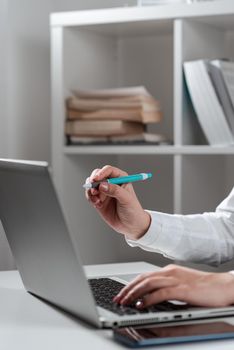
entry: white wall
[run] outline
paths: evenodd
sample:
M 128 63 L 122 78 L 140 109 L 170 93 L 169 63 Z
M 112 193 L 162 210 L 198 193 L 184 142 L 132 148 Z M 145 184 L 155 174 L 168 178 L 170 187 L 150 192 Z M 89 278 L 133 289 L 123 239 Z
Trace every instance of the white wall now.
M 115 0 L 13 0 L 0 0 L 0 7 L 0 120 L 0 157 L 42 160 L 50 161 L 50 59 L 49 14 L 53 12 L 88 9 L 106 7 L 121 6 L 128 2 L 134 4 L 134 0 L 127 1 Z M 15 266 L 3 232 L 0 227 L 0 269 L 9 269 Z
M 8 12 L 7 26 L 8 34 L 8 48 L 7 52 L 8 70 L 8 100 L 9 98 L 7 150 L 9 157 L 46 160 L 50 159 L 50 54 L 49 29 L 49 14 L 52 12 L 90 8 L 107 7 L 124 4 L 125 1 L 109 0 L 84 0 L 80 1 L 74 0 L 44 0 L 40 1 L 34 0 L 7 0 Z

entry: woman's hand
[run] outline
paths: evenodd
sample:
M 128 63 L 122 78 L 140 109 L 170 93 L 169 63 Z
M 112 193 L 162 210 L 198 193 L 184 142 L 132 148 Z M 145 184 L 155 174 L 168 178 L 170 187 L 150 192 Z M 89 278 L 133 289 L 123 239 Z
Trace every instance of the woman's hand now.
M 98 188 L 86 190 L 86 198 L 92 203 L 106 223 L 118 232 L 124 234 L 129 238 L 134 240 L 138 239 L 146 233 L 150 225 L 151 219 L 150 214 L 144 211 L 135 193 L 131 183 L 123 184 L 122 186 L 105 183 L 100 184 Z M 86 181 L 87 182 L 103 181 L 108 178 L 127 176 L 127 173 L 115 167 L 107 165 L 100 169 L 95 169 Z
M 175 265 L 169 265 L 156 272 L 151 272 L 140 275 L 121 290 L 119 294 L 113 300 L 119 304 L 126 305 L 136 301 L 136 307 L 143 308 L 168 300 L 178 300 L 188 303 L 192 305 L 212 307 L 222 307 L 230 305 L 234 303 L 234 276 L 229 273 L 213 273 L 203 272 L 196 270 Z

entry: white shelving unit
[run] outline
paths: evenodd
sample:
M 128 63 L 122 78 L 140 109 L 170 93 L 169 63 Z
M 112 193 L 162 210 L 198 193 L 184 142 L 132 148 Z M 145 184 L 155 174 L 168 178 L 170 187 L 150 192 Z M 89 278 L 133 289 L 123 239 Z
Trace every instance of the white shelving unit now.
M 108 163 L 113 164 L 133 173 L 137 171 L 153 171 L 154 178 L 146 184 L 136 184 L 136 190 L 144 206 L 152 209 L 174 213 L 192 213 L 213 210 L 233 186 L 234 170 L 233 161 L 234 147 L 211 147 L 207 145 L 192 108 L 185 85 L 182 66 L 184 61 L 202 58 L 234 58 L 234 0 L 223 1 L 148 7 L 134 7 L 51 14 L 51 35 L 52 109 L 52 160 L 53 178 L 65 212 L 72 233 L 78 236 L 84 262 L 89 263 L 141 259 L 155 260 L 155 255 L 141 253 L 135 249 L 128 248 L 121 238 L 109 229 L 85 200 L 81 185 L 92 169 Z M 163 122 L 151 127 L 151 131 L 163 133 L 173 140 L 173 146 L 66 146 L 64 136 L 64 124 L 65 116 L 64 101 L 72 88 L 106 88 L 133 85 L 145 85 L 152 94 L 161 101 L 164 114 Z

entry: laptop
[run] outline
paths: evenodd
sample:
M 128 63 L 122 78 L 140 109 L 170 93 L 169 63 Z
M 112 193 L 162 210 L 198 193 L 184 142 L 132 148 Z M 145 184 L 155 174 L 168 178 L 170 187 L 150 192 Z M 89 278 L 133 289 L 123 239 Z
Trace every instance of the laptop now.
M 113 296 L 127 283 L 117 277 L 107 278 L 100 277 L 88 280 L 84 271 L 77 246 L 69 233 L 63 213 L 51 179 L 48 163 L 40 162 L 18 161 L 0 159 L 0 217 L 19 272 L 26 290 L 30 293 L 39 297 L 100 328 L 108 328 L 183 320 L 234 315 L 234 307 L 214 308 L 201 308 L 170 302 L 161 303 L 144 310 L 137 310 L 134 305 L 123 307 L 112 302 Z

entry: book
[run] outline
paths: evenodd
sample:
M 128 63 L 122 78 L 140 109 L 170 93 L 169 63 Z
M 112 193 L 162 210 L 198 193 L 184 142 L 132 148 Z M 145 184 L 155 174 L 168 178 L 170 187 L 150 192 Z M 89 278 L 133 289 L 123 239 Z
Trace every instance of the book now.
M 225 146 L 234 144 L 234 138 L 227 121 L 222 107 L 220 103 L 208 72 L 207 67 L 207 60 L 197 60 L 184 63 L 184 69 L 185 77 L 192 103 L 198 119 L 209 144 L 214 145 Z
M 102 109 L 91 111 L 83 111 L 72 109 L 67 109 L 67 120 L 77 120 L 75 119 L 83 120 L 123 120 L 130 121 L 141 122 L 145 124 L 159 122 L 161 119 L 162 115 L 161 111 L 157 111 L 147 112 L 141 110 L 141 108 L 133 108 L 129 109 Z
M 148 91 L 144 86 L 135 86 L 131 87 L 127 87 L 104 89 L 78 89 L 72 90 L 72 94 L 77 97 L 79 98 L 94 99 L 99 98 L 97 99 L 118 98 L 136 96 L 147 96 L 152 97 L 150 93 Z
M 108 111 L 112 111 L 112 117 L 117 120 L 117 114 L 118 110 L 122 112 L 120 119 L 126 120 L 127 119 L 138 121 L 143 121 L 144 123 L 160 121 L 162 116 L 161 109 L 159 101 L 152 97 L 152 96 L 144 86 L 133 86 L 133 87 L 102 89 L 77 89 L 72 91 L 73 95 L 67 99 L 67 109 L 70 115 L 69 118 L 73 119 L 75 113 L 69 111 L 71 110 L 81 112 L 76 114 L 77 120 L 81 114 L 94 112 L 99 114 L 97 114 L 96 118 L 94 113 L 94 115 L 87 116 L 87 118 L 95 119 L 101 116 L 101 119 L 108 119 Z M 129 118 L 127 117 L 127 113 L 129 113 Z
M 155 111 L 159 113 L 160 109 L 159 103 L 152 98 L 147 96 L 133 96 L 129 97 L 101 99 L 95 98 L 97 99 L 85 98 L 71 97 L 67 99 L 67 108 L 70 109 L 82 111 L 92 111 L 100 109 L 134 109 L 138 108 L 144 112 L 151 112 Z
M 232 88 L 231 85 L 227 84 L 226 83 L 224 79 L 223 61 L 217 60 L 213 60 L 207 63 L 208 69 L 209 72 L 220 103 L 226 116 L 228 122 L 232 132 L 234 135 L 234 105 L 232 102 L 228 87 Z M 234 65 L 232 62 L 233 70 L 233 89 L 234 87 Z M 225 61 L 224 64 L 226 63 Z M 233 92 L 234 94 L 234 89 Z
M 160 134 L 155 134 L 143 132 L 143 133 L 129 135 L 113 136 L 88 137 L 80 136 L 70 136 L 69 135 L 67 144 L 74 145 L 79 144 L 83 145 L 94 144 L 145 144 L 170 145 L 171 143 L 164 135 Z
M 123 135 L 138 134 L 144 132 L 144 126 L 142 123 L 123 121 L 116 120 L 94 121 L 74 120 L 76 121 L 66 121 L 65 126 L 65 134 L 72 136 L 85 136 L 89 137 L 96 136 L 106 136 Z
M 214 60 L 210 62 L 219 68 L 222 74 L 223 79 L 230 98 L 234 109 L 234 62 L 223 60 Z
M 89 142 L 89 138 L 121 136 L 126 135 L 126 140 L 132 135 L 136 135 L 143 134 L 145 130 L 145 124 L 160 122 L 162 115 L 159 102 L 152 97 L 144 86 L 135 86 L 135 87 L 104 89 L 93 89 L 89 90 L 81 89 L 73 90 L 73 95 L 66 100 L 66 106 L 67 118 L 65 126 L 65 134 L 70 137 L 87 137 Z

